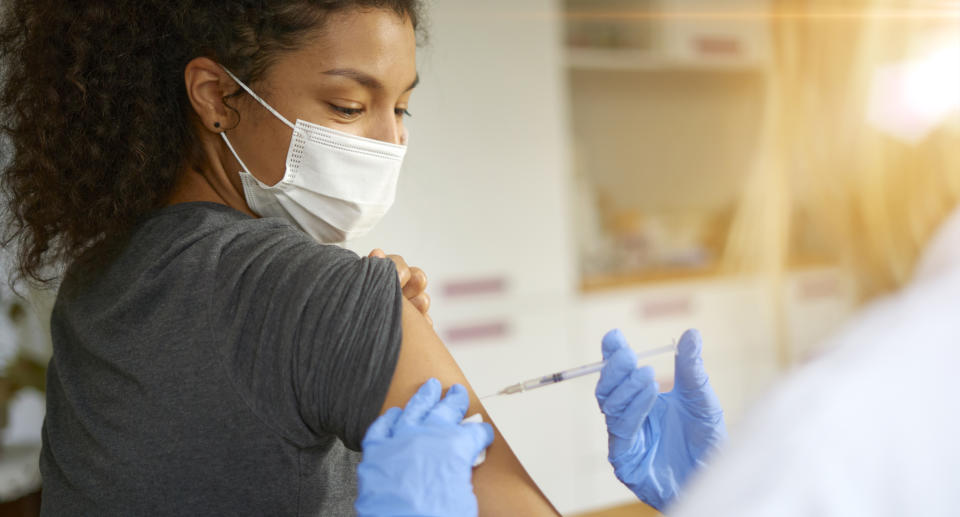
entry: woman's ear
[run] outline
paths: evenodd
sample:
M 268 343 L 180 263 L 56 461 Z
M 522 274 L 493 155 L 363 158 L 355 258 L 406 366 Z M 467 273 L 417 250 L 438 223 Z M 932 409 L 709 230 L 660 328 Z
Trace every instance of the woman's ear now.
M 221 66 L 211 59 L 204 57 L 199 57 L 190 61 L 185 67 L 184 76 L 186 91 L 192 107 L 205 128 L 214 133 L 220 133 L 226 128 L 234 127 L 237 116 L 235 110 L 229 109 L 223 102 L 224 97 L 234 92 L 238 87 Z

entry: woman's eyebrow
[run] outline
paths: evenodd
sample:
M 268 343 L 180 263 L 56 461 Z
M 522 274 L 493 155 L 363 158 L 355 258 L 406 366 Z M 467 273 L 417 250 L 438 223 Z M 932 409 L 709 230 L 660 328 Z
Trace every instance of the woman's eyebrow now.
M 346 77 L 351 79 L 363 86 L 369 89 L 376 90 L 380 90 L 384 89 L 383 84 L 376 78 L 359 70 L 347 68 L 341 69 L 333 69 L 323 72 L 324 75 L 329 75 Z M 409 91 L 416 87 L 420 81 L 419 73 L 405 91 Z

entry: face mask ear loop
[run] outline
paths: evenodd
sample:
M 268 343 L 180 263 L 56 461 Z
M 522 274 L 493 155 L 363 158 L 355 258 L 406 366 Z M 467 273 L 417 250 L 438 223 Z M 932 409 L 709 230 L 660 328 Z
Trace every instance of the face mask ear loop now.
M 251 89 L 241 81 L 230 71 L 221 65 L 221 68 L 242 88 L 263 106 L 275 116 L 282 121 L 292 129 L 295 129 L 295 125 L 283 116 L 260 97 Z
M 243 161 L 239 156 L 235 150 L 227 137 L 225 133 L 220 133 L 220 135 L 226 144 L 228 148 L 233 155 L 237 160 L 243 169 L 243 171 L 252 176 L 252 174 Z

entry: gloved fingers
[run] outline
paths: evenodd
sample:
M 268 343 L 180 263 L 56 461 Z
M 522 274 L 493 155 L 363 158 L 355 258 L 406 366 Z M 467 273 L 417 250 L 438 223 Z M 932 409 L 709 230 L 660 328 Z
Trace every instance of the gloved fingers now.
M 439 402 L 442 389 L 440 382 L 436 378 L 431 378 L 421 386 L 408 402 L 397 422 L 394 428 L 396 430 L 419 425 L 430 410 Z
M 602 339 L 602 355 L 605 360 L 610 358 L 614 353 L 623 348 L 630 348 L 628 342 L 620 329 L 614 329 L 607 332 Z
M 368 429 L 362 442 L 385 440 L 391 436 L 393 427 L 403 411 L 398 407 L 392 407 L 374 421 Z
M 632 372 L 637 369 L 637 358 L 635 352 L 628 347 L 624 347 L 617 350 L 607 358 L 607 362 L 601 371 L 601 375 L 596 388 L 596 396 L 600 405 Z
M 638 368 L 630 372 L 619 385 L 614 388 L 601 404 L 601 409 L 605 414 L 612 415 L 616 415 L 626 407 L 633 399 L 637 395 L 650 384 L 654 382 L 654 375 L 652 367 L 647 366 L 642 368 Z
M 468 392 L 466 388 L 459 384 L 454 384 L 449 388 L 445 397 L 441 400 L 429 411 L 424 420 L 424 423 L 432 425 L 455 425 L 460 423 L 463 419 L 469 406 L 470 401 Z
M 659 394 L 659 388 L 656 382 L 646 384 L 643 390 L 634 397 L 619 415 L 619 418 L 608 427 L 608 433 L 625 438 L 635 437 L 642 427 L 644 422 L 648 417 L 656 402 Z
M 675 388 L 683 392 L 691 392 L 699 390 L 706 384 L 708 377 L 701 357 L 702 347 L 702 339 L 700 333 L 694 329 L 689 329 L 681 336 L 675 360 Z
M 492 426 L 488 423 L 484 422 L 467 422 L 459 425 L 467 434 L 470 440 L 470 459 L 473 460 L 485 449 L 491 445 L 494 439 L 494 434 Z
M 616 387 L 601 405 L 601 409 L 605 415 L 620 417 L 625 409 L 639 396 L 643 394 L 652 386 L 654 393 L 658 393 L 658 388 L 657 384 L 654 380 L 654 370 L 650 367 L 643 367 L 633 371 L 629 375 L 620 385 Z

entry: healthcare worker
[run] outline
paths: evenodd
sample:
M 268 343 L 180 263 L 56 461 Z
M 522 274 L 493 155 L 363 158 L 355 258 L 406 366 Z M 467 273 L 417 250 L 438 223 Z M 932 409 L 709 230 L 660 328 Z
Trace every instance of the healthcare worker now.
M 404 123 L 417 82 L 416 49 L 422 9 L 418 0 L 72 0 L 9 0 L 0 5 L 0 121 L 3 133 L 4 246 L 16 254 L 19 277 L 59 287 L 51 322 L 54 355 L 49 365 L 41 462 L 43 515 L 351 515 L 356 497 L 356 471 L 363 435 L 381 412 L 405 402 L 428 377 L 466 386 L 460 394 L 475 413 L 484 410 L 430 324 L 424 273 L 378 251 L 364 258 L 335 245 L 369 231 L 391 208 L 407 143 Z M 556 515 L 495 428 L 486 427 L 487 461 L 472 476 L 480 515 Z
M 822 236 L 842 257 L 864 303 L 859 312 L 822 345 L 822 352 L 789 376 L 755 408 L 725 445 L 722 419 L 705 374 L 698 368 L 699 338 L 688 332 L 680 346 L 674 392 L 659 395 L 649 370 L 635 367 L 619 332 L 603 337 L 602 352 L 610 361 L 597 384 L 597 397 L 610 434 L 610 460 L 617 475 L 640 499 L 675 516 L 960 516 L 960 401 L 954 381 L 960 353 L 960 11 L 949 3 L 858 1 L 843 4 L 798 0 L 780 2 L 773 18 L 776 56 L 768 152 L 763 174 L 784 173 L 757 197 L 789 201 L 783 192 L 809 193 L 793 201 L 817 222 Z M 370 452 L 359 466 L 361 515 L 468 515 L 470 495 L 464 474 L 483 444 L 476 427 L 459 424 L 451 403 L 427 386 L 411 402 L 413 418 L 394 410 L 372 427 Z M 451 416 L 442 425 L 409 423 L 433 403 Z M 451 494 L 447 506 L 430 506 L 435 493 Z M 408 421 L 391 435 L 390 421 Z M 719 443 L 720 452 L 712 457 L 708 450 Z M 390 504 L 378 504 L 388 492 Z M 678 390 L 695 396 L 673 396 Z

